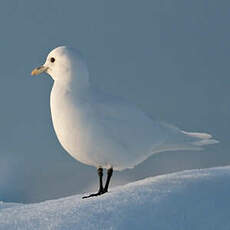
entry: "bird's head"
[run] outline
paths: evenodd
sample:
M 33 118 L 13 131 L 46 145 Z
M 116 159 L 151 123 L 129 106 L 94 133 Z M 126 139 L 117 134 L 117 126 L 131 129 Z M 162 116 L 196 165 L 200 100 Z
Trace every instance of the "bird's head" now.
M 79 84 L 83 84 L 88 81 L 88 72 L 86 64 L 83 57 L 80 53 L 80 52 L 72 48 L 70 48 L 65 46 L 61 46 L 52 50 L 48 55 L 45 62 L 42 66 L 35 68 L 31 73 L 31 75 L 38 75 L 44 72 L 48 74 L 52 77 L 54 81 L 57 81 L 63 83 L 71 83 L 75 81 Z

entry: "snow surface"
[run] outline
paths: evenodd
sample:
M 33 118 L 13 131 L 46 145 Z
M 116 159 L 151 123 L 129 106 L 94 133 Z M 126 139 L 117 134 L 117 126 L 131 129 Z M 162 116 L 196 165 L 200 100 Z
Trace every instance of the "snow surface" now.
M 65 198 L 34 204 L 26 204 L 0 203 L 0 229 L 8 230 L 21 229 L 63 230 L 84 229 L 146 229 L 169 230 L 230 230 L 230 166 L 226 167 L 187 171 L 149 178 L 122 186 L 116 188 L 112 188 L 109 193 L 99 197 L 81 200 L 82 195 L 77 195 Z

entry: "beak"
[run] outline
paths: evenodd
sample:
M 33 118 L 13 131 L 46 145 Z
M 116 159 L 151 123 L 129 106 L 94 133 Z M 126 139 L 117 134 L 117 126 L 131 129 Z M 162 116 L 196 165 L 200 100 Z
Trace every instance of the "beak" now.
M 40 74 L 44 72 L 47 72 L 45 71 L 49 68 L 48 67 L 42 66 L 35 68 L 31 73 L 32 76 Z

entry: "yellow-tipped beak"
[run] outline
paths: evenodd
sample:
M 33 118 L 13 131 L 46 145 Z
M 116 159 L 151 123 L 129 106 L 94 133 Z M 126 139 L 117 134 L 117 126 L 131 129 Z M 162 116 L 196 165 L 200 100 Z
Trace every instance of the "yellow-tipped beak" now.
M 31 73 L 31 75 L 34 75 L 32 76 L 40 74 L 44 72 L 48 69 L 48 67 L 42 66 L 39 67 L 34 69 Z

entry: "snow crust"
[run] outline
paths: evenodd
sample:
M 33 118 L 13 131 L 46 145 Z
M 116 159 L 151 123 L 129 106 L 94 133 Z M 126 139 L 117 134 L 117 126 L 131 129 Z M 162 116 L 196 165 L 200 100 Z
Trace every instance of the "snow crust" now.
M 0 229 L 8 230 L 20 229 L 27 230 L 47 230 L 104 229 L 146 229 L 169 230 L 217 230 L 230 230 L 230 166 L 225 167 L 199 170 L 192 170 L 149 178 L 122 186 L 111 189 L 109 193 L 99 197 L 81 200 L 82 195 L 75 195 L 70 197 L 33 204 L 20 204 L 0 202 Z

